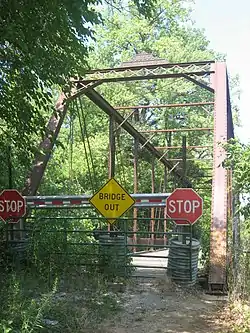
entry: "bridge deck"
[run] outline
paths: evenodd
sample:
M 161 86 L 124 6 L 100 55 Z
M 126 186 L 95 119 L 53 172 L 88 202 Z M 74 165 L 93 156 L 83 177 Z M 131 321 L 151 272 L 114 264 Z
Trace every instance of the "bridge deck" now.
M 136 255 L 142 254 L 139 256 L 133 257 L 132 262 L 134 266 L 144 266 L 142 267 L 136 267 L 136 271 L 134 272 L 134 276 L 143 277 L 141 276 L 150 277 L 162 277 L 166 276 L 166 271 L 168 259 L 167 258 L 169 251 L 168 249 L 164 250 L 147 252 L 136 253 Z M 158 258 L 158 256 L 164 257 L 166 258 Z

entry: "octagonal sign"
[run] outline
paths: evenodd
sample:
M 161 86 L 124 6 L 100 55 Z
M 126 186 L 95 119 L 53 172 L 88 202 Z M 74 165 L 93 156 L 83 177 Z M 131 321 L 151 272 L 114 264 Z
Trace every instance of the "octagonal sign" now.
M 26 213 L 26 201 L 18 191 L 13 189 L 9 189 L 1 192 L 0 197 L 0 218 L 5 222 L 13 223 L 17 223 L 21 217 L 23 217 Z
M 203 212 L 203 199 L 199 196 L 197 192 L 190 188 L 179 188 L 174 190 L 174 192 L 167 198 L 166 203 L 167 215 L 174 220 L 177 225 L 186 225 L 193 224 L 202 216 Z

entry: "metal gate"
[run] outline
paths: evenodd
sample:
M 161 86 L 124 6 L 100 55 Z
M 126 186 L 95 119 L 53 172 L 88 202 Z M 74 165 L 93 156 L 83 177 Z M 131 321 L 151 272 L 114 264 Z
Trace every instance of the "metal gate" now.
M 144 277 L 146 278 L 165 277 L 167 273 L 174 281 L 184 284 L 192 284 L 196 282 L 199 247 L 199 243 L 192 238 L 192 226 L 183 227 L 178 229 L 172 221 L 166 217 L 165 202 L 168 194 L 138 194 L 132 195 L 136 200 L 137 217 L 133 218 L 133 211 L 128 212 L 125 217 L 116 220 L 116 224 L 110 227 L 105 219 L 99 216 L 89 204 L 87 196 L 27 197 L 26 200 L 29 207 L 29 215 L 26 219 L 23 229 L 11 228 L 7 224 L 7 248 L 10 256 L 15 264 L 19 263 L 35 267 L 39 273 L 48 279 L 49 285 L 57 275 L 69 283 L 73 283 L 74 279 L 84 279 L 98 274 L 110 281 L 128 278 Z

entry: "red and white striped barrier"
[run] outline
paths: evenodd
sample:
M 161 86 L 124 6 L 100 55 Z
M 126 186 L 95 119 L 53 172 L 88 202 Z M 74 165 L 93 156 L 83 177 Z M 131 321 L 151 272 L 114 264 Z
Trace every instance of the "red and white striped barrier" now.
M 30 196 L 25 197 L 27 205 L 33 208 L 59 207 L 66 206 L 82 206 L 86 208 L 90 206 L 89 200 L 91 197 L 91 195 L 83 195 L 81 196 L 36 196 L 28 197 Z M 135 207 L 164 207 L 167 197 L 171 194 L 167 193 L 156 193 L 152 194 L 130 194 L 136 200 Z

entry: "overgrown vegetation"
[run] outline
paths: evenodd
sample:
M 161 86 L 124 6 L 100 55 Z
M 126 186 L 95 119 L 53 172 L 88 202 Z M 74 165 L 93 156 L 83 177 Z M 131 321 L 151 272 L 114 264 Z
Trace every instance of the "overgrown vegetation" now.
M 226 146 L 227 152 L 227 159 L 224 166 L 233 167 L 233 189 L 235 197 L 235 209 L 233 219 L 233 242 L 231 243 L 232 255 L 230 294 L 231 300 L 226 319 L 230 324 L 230 331 L 236 333 L 250 333 L 250 319 L 249 315 L 250 297 L 250 249 L 249 245 L 250 233 L 250 202 L 249 198 L 250 182 L 250 145 L 241 143 L 238 139 L 230 141 Z
M 55 279 L 50 289 L 43 278 L 32 270 L 27 269 L 24 271 L 17 271 L 14 273 L 2 274 L 1 279 L 2 286 L 0 292 L 1 299 L 0 312 L 0 333 L 20 332 L 24 333 L 43 332 L 92 332 L 103 319 L 119 310 L 119 303 L 118 298 L 115 293 L 110 291 L 107 284 L 101 277 L 92 275 L 89 279 L 83 275 L 79 275 L 78 280 L 71 280 L 71 288 L 67 289 L 59 284 L 59 280 Z M 3 280 L 7 278 L 7 282 Z
M 125 248 L 112 246 L 105 253 L 105 246 L 101 249 L 98 243 L 92 236 L 92 224 L 90 220 L 75 217 L 69 222 L 70 216 L 65 213 L 64 218 L 60 219 L 57 211 L 38 214 L 35 219 L 28 219 L 26 227 L 28 235 L 25 243 L 18 243 L 18 250 L 9 244 L 7 253 L 5 249 L 1 254 L 1 281 L 0 295 L 1 299 L 0 312 L 0 332 L 20 332 L 24 333 L 39 332 L 92 332 L 103 319 L 116 312 L 119 308 L 119 301 L 116 294 L 118 290 L 112 288 L 112 284 L 124 283 L 129 274 L 129 269 L 125 272 L 125 264 L 129 263 L 124 252 Z M 123 257 L 119 256 L 123 250 Z M 5 231 L 2 227 L 1 233 Z M 99 251 L 102 250 L 102 257 Z
M 0 37 L 1 62 L 0 77 L 0 96 L 2 102 L 0 108 L 0 153 L 1 163 L 0 188 L 14 187 L 21 190 L 39 140 L 44 135 L 45 125 L 51 112 L 59 90 L 65 87 L 74 75 L 83 76 L 87 68 L 101 68 L 117 66 L 142 52 L 173 62 L 183 62 L 215 59 L 220 61 L 224 57 L 210 49 L 209 44 L 203 33 L 190 24 L 189 1 L 135 1 L 126 5 L 119 2 L 108 3 L 100 1 L 44 1 L 40 4 L 23 1 L 14 4 L 6 0 L 0 3 L 1 32 Z M 28 260 L 19 267 L 5 256 L 0 258 L 1 267 L 8 267 L 9 271 L 1 273 L 0 332 L 78 332 L 90 329 L 105 316 L 117 310 L 118 304 L 115 295 L 109 291 L 108 282 L 122 280 L 116 273 L 121 267 L 116 250 L 107 251 L 100 259 L 98 241 L 93 238 L 92 232 L 99 222 L 89 218 L 88 212 L 77 211 L 61 212 L 50 211 L 33 211 L 33 217 L 27 221 L 27 244 L 23 251 L 28 254 Z M 82 98 L 83 109 L 79 117 L 75 104 L 71 104 L 57 144 L 51 156 L 39 193 L 49 195 L 92 193 L 107 181 L 108 147 L 108 117 L 89 101 Z M 97 89 L 113 106 L 160 104 L 211 101 L 210 93 L 182 79 L 168 79 L 142 84 L 137 82 L 103 85 Z M 131 116 L 130 121 L 139 131 L 160 128 L 172 128 L 213 127 L 212 107 L 204 108 L 182 108 L 170 109 L 151 108 L 139 110 L 138 114 Z M 195 235 L 201 240 L 203 251 L 203 261 L 207 261 L 209 250 L 212 150 L 195 148 L 188 151 L 186 173 L 204 200 L 204 215 L 195 229 Z M 116 129 L 116 177 L 129 192 L 133 192 L 133 141 L 122 129 Z M 235 193 L 242 194 L 249 193 L 249 147 L 238 144 L 228 146 L 229 159 L 234 167 Z M 151 193 L 151 156 L 140 146 L 139 151 L 139 192 Z M 155 192 L 172 191 L 178 184 L 172 173 L 168 174 L 167 189 L 163 185 L 164 169 L 160 163 L 155 162 Z M 157 134 L 150 141 L 156 146 L 182 146 L 183 135 L 178 131 L 174 134 Z M 186 132 L 187 146 L 208 146 L 212 144 L 211 132 Z M 244 216 L 241 230 L 243 250 L 247 250 L 250 226 L 249 204 L 240 210 Z M 250 256 L 246 253 L 239 256 L 240 277 L 244 280 L 244 295 L 249 293 L 249 271 L 246 264 Z M 173 160 L 182 158 L 182 149 L 169 149 L 166 157 Z M 148 231 L 150 227 L 147 222 L 139 225 L 140 231 Z M 0 226 L 2 245 L 5 235 L 4 226 Z M 150 211 L 145 211 L 139 216 L 143 218 L 149 217 Z M 91 150 L 86 150 L 83 140 L 88 140 Z M 93 164 L 90 169 L 87 162 L 92 156 Z M 157 231 L 161 231 L 163 227 L 159 222 Z M 232 81 L 232 88 L 237 85 L 237 81 Z

